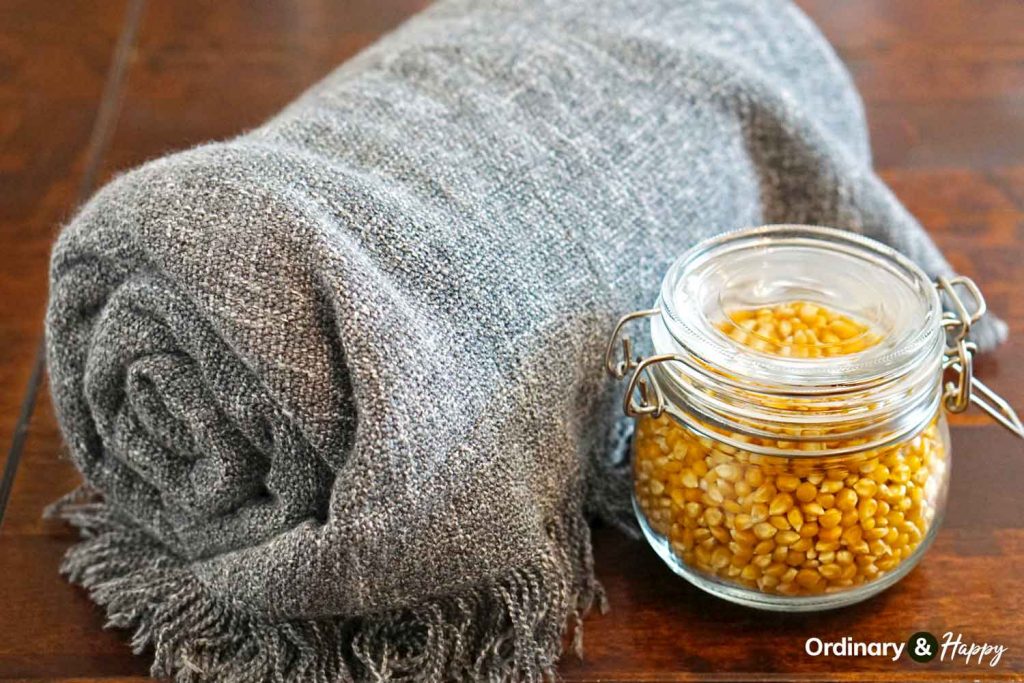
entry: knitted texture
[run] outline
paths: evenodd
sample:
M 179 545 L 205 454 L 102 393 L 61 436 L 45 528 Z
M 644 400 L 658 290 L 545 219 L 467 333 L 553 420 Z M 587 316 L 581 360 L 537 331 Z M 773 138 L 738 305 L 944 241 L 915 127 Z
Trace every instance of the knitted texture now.
M 937 275 L 949 269 L 929 239 L 872 172 L 861 104 L 836 56 L 804 16 L 782 0 L 443 0 L 330 75 L 265 125 L 237 138 L 158 159 L 118 178 L 95 196 L 61 235 L 53 253 L 47 329 L 52 392 L 69 451 L 93 493 L 66 500 L 58 508 L 87 538 L 68 553 L 65 571 L 106 607 L 112 624 L 136 629 L 134 645 L 154 651 L 153 675 L 190 680 L 534 679 L 552 674 L 568 627 L 601 596 L 592 568 L 587 506 L 614 517 L 627 507 L 625 479 L 607 460 L 623 436 L 617 392 L 601 371 L 603 345 L 617 316 L 652 303 L 670 260 L 697 241 L 726 229 L 776 222 L 827 224 L 854 230 L 894 245 Z M 989 323 L 984 344 L 1003 332 Z

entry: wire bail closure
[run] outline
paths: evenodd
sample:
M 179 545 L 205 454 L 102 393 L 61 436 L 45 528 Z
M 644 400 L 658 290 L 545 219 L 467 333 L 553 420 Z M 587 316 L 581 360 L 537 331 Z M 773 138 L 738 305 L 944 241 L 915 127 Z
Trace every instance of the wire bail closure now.
M 653 308 L 630 313 L 622 317 L 615 326 L 606 349 L 605 360 L 606 372 L 616 379 L 621 380 L 632 370 L 623 399 L 623 413 L 633 418 L 642 415 L 660 416 L 664 409 L 664 398 L 657 384 L 649 383 L 644 376 L 649 368 L 655 364 L 669 360 L 682 360 L 678 355 L 666 354 L 645 357 L 638 355 L 634 356 L 633 345 L 631 338 L 622 334 L 623 328 L 632 321 L 651 317 L 660 314 L 660 308 Z M 616 360 L 616 348 L 621 336 L 622 360 Z M 640 402 L 634 400 L 638 393 Z
M 946 345 L 944 350 L 943 373 L 950 372 L 954 375 L 943 387 L 942 404 L 950 413 L 962 413 L 973 403 L 1001 425 L 1019 437 L 1024 439 L 1024 426 L 1013 408 L 1002 398 L 973 375 L 973 357 L 977 350 L 976 344 L 968 339 L 971 326 L 979 321 L 987 311 L 986 302 L 978 286 L 967 276 L 939 277 L 935 283 L 941 298 L 944 294 L 950 308 L 943 313 L 941 322 L 946 334 Z M 623 399 L 623 413 L 631 417 L 647 415 L 658 418 L 664 411 L 664 397 L 657 384 L 650 381 L 646 376 L 651 367 L 661 362 L 685 360 L 676 354 L 664 354 L 649 356 L 635 355 L 632 339 L 622 331 L 631 322 L 661 314 L 659 307 L 631 312 L 620 319 L 614 328 L 606 350 L 605 359 L 606 372 L 617 380 L 621 380 L 631 372 Z M 961 287 L 970 297 L 970 307 L 958 292 Z M 616 352 L 621 340 L 621 358 Z
M 943 390 L 943 405 L 950 413 L 962 413 L 973 403 L 996 421 L 1019 437 L 1024 439 L 1024 427 L 1014 409 L 1001 397 L 974 376 L 973 371 L 973 358 L 978 346 L 968 339 L 971 326 L 979 321 L 987 311 L 987 305 L 981 291 L 971 279 L 963 276 L 951 278 L 939 277 L 935 283 L 940 295 L 944 295 L 951 307 L 943 313 L 942 322 L 946 335 L 943 370 L 953 372 L 953 379 L 945 383 Z M 972 307 L 968 306 L 958 292 L 957 287 L 962 288 L 970 295 Z

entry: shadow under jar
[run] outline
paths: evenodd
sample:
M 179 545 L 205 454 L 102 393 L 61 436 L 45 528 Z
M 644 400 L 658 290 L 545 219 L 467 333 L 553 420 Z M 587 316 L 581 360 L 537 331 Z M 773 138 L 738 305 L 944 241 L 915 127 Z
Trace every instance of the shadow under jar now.
M 1011 429 L 1021 429 L 1015 415 L 969 373 L 974 348 L 966 334 L 984 312 L 984 303 L 975 285 L 965 278 L 930 280 L 917 266 L 890 248 L 848 232 L 808 226 L 771 226 L 730 233 L 698 245 L 678 259 L 665 276 L 656 308 L 627 315 L 615 329 L 607 360 L 610 373 L 630 379 L 624 402 L 626 414 L 637 418 L 633 440 L 634 506 L 646 539 L 673 570 L 707 592 L 747 606 L 788 611 L 828 609 L 864 600 L 897 582 L 918 562 L 936 534 L 945 506 L 952 457 L 944 410 L 964 410 L 979 387 L 989 401 L 982 406 Z M 613 359 L 623 326 L 639 318 L 650 318 L 649 356 L 635 358 L 629 338 L 623 338 L 624 360 Z M 946 371 L 955 379 L 943 387 Z

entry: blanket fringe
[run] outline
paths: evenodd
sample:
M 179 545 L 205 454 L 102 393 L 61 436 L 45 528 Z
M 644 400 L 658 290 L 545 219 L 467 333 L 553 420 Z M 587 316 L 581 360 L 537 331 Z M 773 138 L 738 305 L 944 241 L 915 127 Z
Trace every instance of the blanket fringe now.
M 604 609 L 604 593 L 594 576 L 589 529 L 581 512 L 549 524 L 553 550 L 530 568 L 514 571 L 499 580 L 455 596 L 433 599 L 411 608 L 351 619 L 270 622 L 215 594 L 195 577 L 188 565 L 87 489 L 67 495 L 47 511 L 77 527 L 84 539 L 68 551 L 60 571 L 87 590 L 94 601 L 106 608 L 109 627 L 135 629 L 130 643 L 137 655 L 151 647 L 154 655 L 151 673 L 154 677 L 184 682 L 215 680 L 235 681 L 490 680 L 553 680 L 566 629 L 573 629 L 572 648 L 582 656 L 582 618 L 596 601 Z

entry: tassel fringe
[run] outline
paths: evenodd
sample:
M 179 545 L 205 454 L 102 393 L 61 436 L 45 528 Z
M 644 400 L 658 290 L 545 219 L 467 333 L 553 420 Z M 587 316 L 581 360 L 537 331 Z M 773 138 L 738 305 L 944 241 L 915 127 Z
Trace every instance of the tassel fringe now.
M 271 622 L 215 594 L 194 576 L 186 561 L 171 554 L 154 539 L 84 487 L 53 504 L 47 514 L 64 519 L 79 529 L 83 540 L 68 551 L 60 570 L 74 583 L 86 589 L 94 601 L 106 609 L 109 627 L 134 630 L 130 645 L 137 654 L 153 649 L 152 676 L 182 683 L 197 681 L 292 681 L 477 680 L 486 681 L 554 679 L 566 631 L 572 629 L 572 649 L 582 657 L 582 619 L 596 602 L 605 610 L 604 592 L 594 577 L 589 528 L 581 512 L 549 525 L 552 550 L 527 569 L 514 571 L 499 580 L 460 595 L 434 599 L 411 608 L 357 618 Z

